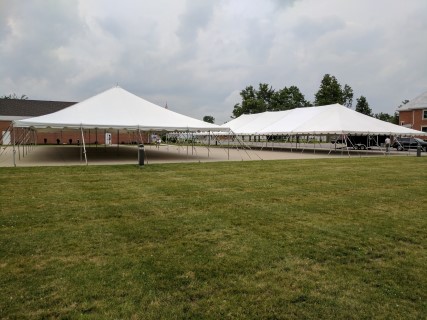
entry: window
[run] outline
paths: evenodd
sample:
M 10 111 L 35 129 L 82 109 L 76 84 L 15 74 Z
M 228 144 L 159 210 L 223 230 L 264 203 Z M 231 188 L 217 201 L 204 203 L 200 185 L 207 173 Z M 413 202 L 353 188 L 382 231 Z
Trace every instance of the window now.
M 423 112 L 423 119 L 427 119 L 427 109 L 424 109 Z
M 427 126 L 423 126 L 422 128 L 421 126 L 421 131 L 426 132 L 427 132 Z

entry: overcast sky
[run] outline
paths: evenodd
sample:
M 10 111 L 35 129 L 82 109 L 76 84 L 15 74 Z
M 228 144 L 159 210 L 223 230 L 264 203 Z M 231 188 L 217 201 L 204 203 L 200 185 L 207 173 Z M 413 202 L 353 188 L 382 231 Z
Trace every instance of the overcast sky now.
M 260 82 L 270 84 L 275 90 L 296 85 L 309 101 L 313 101 L 325 73 L 333 74 L 342 85 L 347 84 L 354 89 L 353 109 L 358 96 L 364 95 L 375 113 L 382 112 L 393 113 L 402 100 L 414 98 L 427 90 L 427 0 L 262 0 L 158 0 L 154 1 L 108 0 L 0 0 L 0 95 L 13 93 L 27 95 L 30 99 L 76 101 L 81 101 L 116 85 L 163 107 L 167 103 L 170 110 L 200 119 L 207 115 L 213 116 L 217 125 L 229 121 L 234 105 L 241 101 L 239 92 L 250 84 L 257 87 Z

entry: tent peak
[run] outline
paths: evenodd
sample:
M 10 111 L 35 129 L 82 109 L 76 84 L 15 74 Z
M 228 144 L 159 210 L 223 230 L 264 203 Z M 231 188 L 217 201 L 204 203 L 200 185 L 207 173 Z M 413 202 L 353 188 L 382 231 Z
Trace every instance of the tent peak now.
M 214 124 L 210 124 L 200 120 L 186 116 L 159 106 L 140 97 L 117 86 L 104 91 L 81 102 L 50 114 L 18 121 L 14 121 L 14 126 L 19 127 L 30 127 L 43 129 L 49 127 L 74 129 L 87 128 L 109 129 L 112 128 L 132 130 L 157 131 L 163 130 L 168 131 L 182 130 L 189 131 L 205 130 L 218 131 L 225 129 Z

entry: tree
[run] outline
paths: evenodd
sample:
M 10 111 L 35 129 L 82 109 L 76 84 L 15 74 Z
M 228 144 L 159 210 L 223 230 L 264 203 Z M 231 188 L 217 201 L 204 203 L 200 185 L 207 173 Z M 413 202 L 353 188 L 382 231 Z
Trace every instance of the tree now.
M 368 103 L 365 97 L 363 96 L 362 96 L 355 101 L 357 101 L 355 111 L 370 116 L 372 116 L 372 109 L 370 108 Z
M 305 99 L 304 95 L 300 92 L 299 88 L 295 86 L 292 86 L 288 88 L 286 87 L 274 93 L 272 101 L 270 107 L 269 111 L 278 111 L 311 106 L 311 103 Z
M 353 90 L 349 85 L 345 84 L 344 88 L 343 90 L 341 86 L 335 77 L 328 74 L 325 74 L 321 82 L 320 87 L 318 91 L 315 95 L 315 105 L 319 106 L 333 104 L 338 103 L 344 105 L 349 108 L 352 108 Z
M 342 97 L 342 104 L 348 108 L 352 108 L 353 96 L 353 91 L 351 87 L 348 85 L 346 83 L 342 92 L 343 96 Z
M 27 96 L 23 94 L 23 95 L 20 96 L 22 97 L 18 97 L 14 92 L 13 94 L 5 95 L 1 96 L 0 99 L 14 99 L 27 100 L 28 98 Z
M 243 102 L 235 104 L 233 111 L 233 117 L 238 117 L 243 114 L 250 114 L 259 113 L 267 111 L 274 111 L 287 110 L 295 108 L 310 106 L 310 102 L 306 100 L 304 96 L 296 86 L 286 87 L 276 92 L 270 85 L 261 82 L 257 91 L 253 86 L 249 86 L 240 92 Z
M 215 118 L 212 116 L 204 116 L 203 119 L 204 122 L 211 123 L 213 124 L 215 122 Z
M 375 118 L 376 118 L 383 121 L 389 122 L 394 124 L 398 124 L 399 122 L 399 117 L 398 112 L 395 112 L 394 115 L 391 115 L 387 113 L 379 112 L 381 113 L 375 114 Z
M 243 114 L 250 114 L 259 113 L 267 111 L 267 107 L 271 102 L 274 91 L 268 84 L 259 83 L 259 90 L 254 90 L 253 86 L 249 86 L 240 92 L 242 98 L 242 102 L 240 105 L 239 103 L 234 106 L 233 115 L 234 117 L 238 117 Z

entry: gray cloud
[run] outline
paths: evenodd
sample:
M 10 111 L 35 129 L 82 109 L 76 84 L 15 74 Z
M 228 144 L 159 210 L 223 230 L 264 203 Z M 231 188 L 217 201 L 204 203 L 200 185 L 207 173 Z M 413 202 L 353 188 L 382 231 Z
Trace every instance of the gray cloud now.
M 321 17 L 321 19 L 315 20 L 309 18 L 300 20 L 295 27 L 293 33 L 306 42 L 313 42 L 321 40 L 324 35 L 335 32 L 339 32 L 345 28 L 345 22 L 339 17 L 334 16 L 330 17 L 326 16 L 325 17 Z
M 180 24 L 176 32 L 178 36 L 184 44 L 188 44 L 196 40 L 198 31 L 199 31 L 207 26 L 211 20 L 213 13 L 214 6 L 214 2 L 210 1 L 192 1 L 188 0 L 186 3 L 186 11 L 179 16 L 180 20 Z
M 355 1 L 326 0 L 321 2 L 313 0 L 284 1 L 274 0 L 259 2 L 243 0 L 199 1 L 186 0 L 146 2 L 98 0 L 52 1 L 31 0 L 24 2 L 5 0 L 0 2 L 0 94 L 25 94 L 34 99 L 82 100 L 118 84 L 124 88 L 162 106 L 167 102 L 171 109 L 200 119 L 205 115 L 213 115 L 219 124 L 229 119 L 234 104 L 240 101 L 238 93 L 247 86 L 265 82 L 277 89 L 297 84 L 308 100 L 312 100 L 325 72 L 335 75 L 342 84 L 348 83 L 353 89 L 356 97 L 364 94 L 375 112 L 394 112 L 394 108 L 404 99 L 410 99 L 427 89 L 427 45 L 424 40 L 427 36 L 427 3 L 422 0 L 414 0 L 401 7 L 400 2 L 381 0 L 374 2 L 365 0 Z

